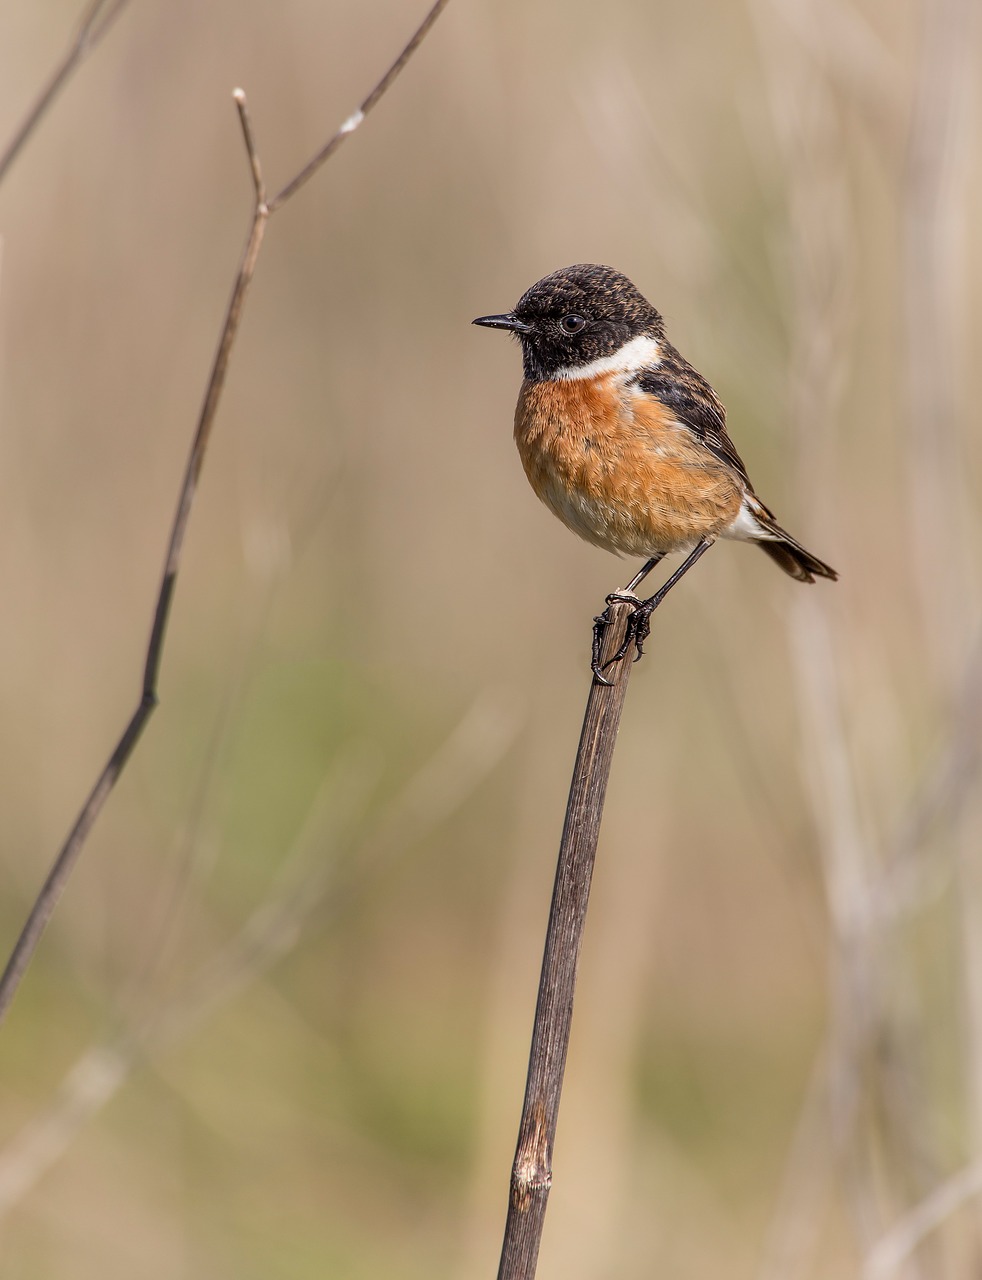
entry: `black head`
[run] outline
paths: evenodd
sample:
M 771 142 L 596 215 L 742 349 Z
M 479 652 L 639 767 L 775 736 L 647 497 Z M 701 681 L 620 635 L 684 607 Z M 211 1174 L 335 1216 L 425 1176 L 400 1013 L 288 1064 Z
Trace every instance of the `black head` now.
M 643 335 L 658 339 L 664 336 L 663 319 L 626 276 L 605 265 L 580 264 L 558 270 L 542 278 L 525 293 L 511 313 L 477 318 L 473 323 L 513 331 L 522 342 L 525 376 L 531 381 L 550 380 L 562 369 L 581 367 L 614 354 L 630 340 Z

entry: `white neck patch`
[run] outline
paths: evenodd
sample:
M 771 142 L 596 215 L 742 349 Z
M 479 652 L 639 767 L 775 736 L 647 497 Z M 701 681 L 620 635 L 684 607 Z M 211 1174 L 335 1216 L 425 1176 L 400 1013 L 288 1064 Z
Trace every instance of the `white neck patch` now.
M 553 373 L 550 380 L 572 380 L 589 379 L 608 373 L 628 373 L 659 364 L 661 358 L 659 341 L 647 335 L 640 335 L 626 342 L 620 349 L 608 356 L 602 357 L 584 365 L 562 367 Z

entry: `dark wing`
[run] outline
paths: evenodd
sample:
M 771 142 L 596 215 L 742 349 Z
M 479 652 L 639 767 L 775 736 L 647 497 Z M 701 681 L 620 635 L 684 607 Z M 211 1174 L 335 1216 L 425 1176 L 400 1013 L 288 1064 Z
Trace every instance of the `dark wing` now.
M 661 346 L 662 357 L 658 365 L 640 370 L 634 381 L 643 392 L 653 396 L 693 433 L 703 447 L 738 473 L 752 493 L 753 488 L 745 467 L 726 431 L 725 408 L 708 382 L 666 341 Z

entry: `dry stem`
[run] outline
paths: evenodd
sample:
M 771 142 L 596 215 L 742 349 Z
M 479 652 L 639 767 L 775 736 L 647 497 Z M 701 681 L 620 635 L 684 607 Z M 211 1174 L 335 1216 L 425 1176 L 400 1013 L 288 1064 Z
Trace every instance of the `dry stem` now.
M 534 1276 L 552 1176 L 552 1155 L 571 1024 L 577 966 L 610 767 L 634 653 L 633 643 L 624 658 L 612 668 L 613 680 L 611 687 L 592 681 L 571 784 L 550 911 L 533 1030 L 527 1080 L 517 1148 L 512 1170 L 509 1205 L 497 1280 L 530 1280 Z M 612 606 L 613 619 L 604 636 L 603 659 L 608 660 L 621 644 L 631 606 L 617 603 Z

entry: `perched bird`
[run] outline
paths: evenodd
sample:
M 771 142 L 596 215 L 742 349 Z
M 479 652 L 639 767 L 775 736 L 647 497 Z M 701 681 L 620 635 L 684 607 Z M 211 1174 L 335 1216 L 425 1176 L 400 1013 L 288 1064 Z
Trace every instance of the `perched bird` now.
M 511 312 L 476 318 L 473 324 L 512 331 L 522 343 L 524 374 L 515 416 L 515 438 L 524 468 L 535 493 L 571 530 L 593 544 L 619 554 L 645 557 L 646 563 L 623 591 L 611 593 L 606 602 L 626 600 L 634 605 L 624 645 L 615 658 L 622 657 L 633 638 L 639 658 L 650 627 L 650 615 L 669 591 L 718 537 L 756 543 L 790 576 L 810 584 L 818 576 L 835 580 L 838 574 L 786 532 L 756 495 L 744 465 L 727 433 L 725 409 L 710 385 L 668 342 L 662 317 L 626 276 L 605 265 L 579 264 L 558 270 L 534 283 Z M 682 564 L 651 598 L 640 600 L 633 591 L 664 556 L 673 552 L 688 552 Z M 610 608 L 596 622 L 592 665 L 596 678 L 606 683 L 599 667 L 600 645 Z

